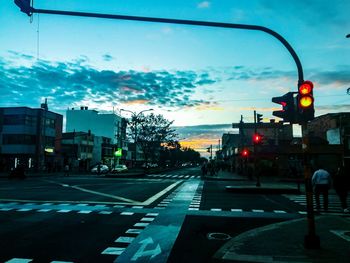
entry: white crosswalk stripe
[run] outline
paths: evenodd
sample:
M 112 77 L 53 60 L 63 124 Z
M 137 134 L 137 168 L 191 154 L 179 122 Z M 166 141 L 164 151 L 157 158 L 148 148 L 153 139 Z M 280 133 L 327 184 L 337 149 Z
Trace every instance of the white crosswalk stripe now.
M 168 179 L 166 178 L 173 179 L 180 179 L 184 180 L 193 179 L 200 179 L 200 176 L 198 175 L 182 174 L 149 174 L 148 177 L 156 178 L 161 179 Z
M 340 201 L 338 196 L 333 194 L 330 194 L 328 200 L 329 198 L 328 206 L 328 210 L 327 212 L 322 210 L 320 211 L 327 213 L 337 213 L 342 212 L 341 202 Z M 284 195 L 285 197 L 294 202 L 305 207 L 305 211 L 306 209 L 306 196 L 304 195 Z M 320 200 L 321 208 L 324 208 L 323 207 L 323 197 L 321 194 L 320 199 Z M 313 201 L 314 209 L 316 209 L 316 207 L 315 196 Z M 347 200 L 348 204 L 350 204 L 350 195 Z

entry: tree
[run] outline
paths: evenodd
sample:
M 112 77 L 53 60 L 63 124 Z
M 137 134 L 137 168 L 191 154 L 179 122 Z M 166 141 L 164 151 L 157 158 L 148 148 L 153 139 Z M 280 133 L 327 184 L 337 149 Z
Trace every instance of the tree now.
M 157 162 L 159 158 L 160 150 L 164 147 L 172 144 L 175 142 L 177 135 L 174 130 L 171 126 L 174 121 L 169 121 L 162 116 L 164 115 L 156 115 L 152 113 L 152 114 L 146 116 L 142 114 L 136 117 L 132 117 L 129 127 L 129 129 L 136 145 L 140 146 L 143 153 L 146 164 L 148 161 Z

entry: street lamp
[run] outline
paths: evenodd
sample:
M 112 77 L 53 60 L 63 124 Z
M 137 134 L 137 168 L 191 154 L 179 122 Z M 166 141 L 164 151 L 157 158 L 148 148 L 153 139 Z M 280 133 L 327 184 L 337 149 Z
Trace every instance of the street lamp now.
M 153 111 L 153 109 L 150 109 L 144 110 L 138 113 L 129 110 L 121 109 L 120 108 L 120 112 L 123 111 L 128 112 L 132 114 L 132 118 L 135 122 L 134 137 L 135 150 L 134 151 L 133 165 L 131 166 L 135 167 L 136 165 L 137 157 L 136 159 L 137 151 L 137 125 L 138 117 L 143 113 L 149 111 Z

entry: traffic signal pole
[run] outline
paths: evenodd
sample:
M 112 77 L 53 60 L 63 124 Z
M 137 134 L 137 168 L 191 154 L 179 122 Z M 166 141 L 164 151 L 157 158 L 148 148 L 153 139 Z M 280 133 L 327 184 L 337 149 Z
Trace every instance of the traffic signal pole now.
M 286 48 L 294 60 L 298 73 L 298 88 L 303 82 L 303 71 L 301 63 L 296 53 L 290 44 L 278 33 L 266 27 L 254 25 L 238 24 L 214 22 L 172 19 L 164 18 L 146 17 L 134 16 L 118 15 L 104 14 L 68 11 L 53 10 L 37 9 L 31 6 L 30 0 L 14 0 L 15 4 L 20 7 L 21 11 L 30 16 L 34 13 L 75 16 L 86 17 L 90 17 L 112 19 L 135 21 L 149 22 L 173 24 L 177 24 L 199 26 L 223 28 L 238 29 L 261 31 L 273 36 Z M 308 208 L 309 235 L 305 237 L 305 247 L 310 248 L 315 248 L 319 245 L 316 238 L 314 224 L 313 207 Z M 306 151 L 304 155 L 307 162 L 304 162 L 304 173 L 305 181 L 308 181 L 311 175 L 308 171 L 308 154 Z M 306 122 L 302 127 L 303 133 L 303 141 L 305 144 L 305 148 L 309 148 L 309 144 L 306 138 L 307 130 Z M 312 204 L 312 191 L 308 199 Z
M 301 127 L 302 129 L 302 141 L 303 161 L 304 171 L 305 189 L 307 209 L 307 216 L 308 232 L 306 236 L 305 234 L 304 241 L 304 247 L 310 249 L 316 249 L 320 248 L 320 238 L 316 234 L 313 205 L 313 196 L 312 177 L 310 161 L 309 144 L 309 136 L 308 132 L 307 123 L 302 123 Z

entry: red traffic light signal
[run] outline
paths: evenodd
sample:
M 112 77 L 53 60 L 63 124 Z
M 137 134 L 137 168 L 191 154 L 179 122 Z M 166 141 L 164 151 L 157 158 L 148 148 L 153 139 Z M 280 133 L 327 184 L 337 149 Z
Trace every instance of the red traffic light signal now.
M 313 83 L 310 81 L 304 81 L 298 88 L 297 104 L 298 106 L 298 122 L 300 123 L 304 123 L 314 118 L 314 106 L 313 87 Z
M 243 149 L 241 153 L 242 157 L 248 157 L 249 155 L 249 150 L 247 149 Z
M 262 142 L 262 135 L 258 134 L 260 133 L 255 133 L 253 136 L 253 143 L 256 144 L 261 144 Z

